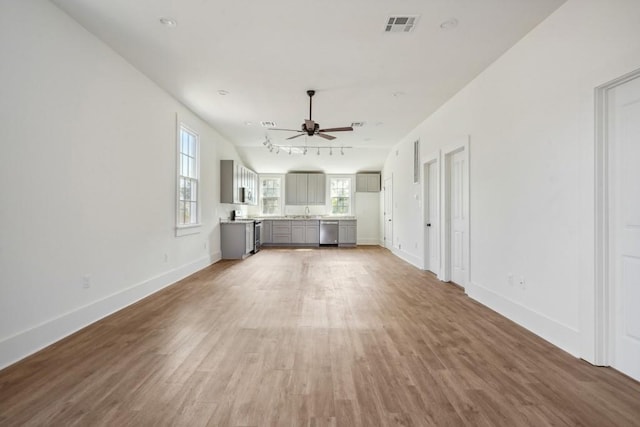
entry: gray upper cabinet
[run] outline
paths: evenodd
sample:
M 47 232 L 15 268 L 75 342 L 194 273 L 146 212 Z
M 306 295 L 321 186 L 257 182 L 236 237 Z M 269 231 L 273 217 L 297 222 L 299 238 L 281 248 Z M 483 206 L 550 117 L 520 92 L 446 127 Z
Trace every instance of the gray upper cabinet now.
M 258 197 L 258 178 L 256 173 L 233 160 L 220 160 L 220 202 L 223 203 L 257 205 Z
M 326 178 L 325 174 L 315 173 L 317 174 L 307 174 L 307 189 L 308 205 L 324 205 L 326 198 L 325 194 L 326 188 Z
M 285 179 L 285 205 L 325 205 L 325 184 L 326 178 L 325 174 L 317 173 L 288 173 Z
M 380 173 L 361 173 L 356 175 L 356 192 L 381 192 L 381 177 Z

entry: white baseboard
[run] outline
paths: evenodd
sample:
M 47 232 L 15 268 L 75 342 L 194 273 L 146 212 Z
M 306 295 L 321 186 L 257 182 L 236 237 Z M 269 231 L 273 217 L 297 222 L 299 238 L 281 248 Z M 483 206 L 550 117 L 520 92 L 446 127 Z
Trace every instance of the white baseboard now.
M 0 370 L 72 334 L 85 327 L 142 299 L 216 262 L 221 259 L 221 252 L 215 252 L 190 263 L 163 273 L 104 298 L 50 320 L 21 333 L 0 341 Z
M 358 245 L 381 245 L 381 243 L 379 239 L 373 238 L 361 238 L 363 239 L 358 239 L 357 244 Z
M 491 290 L 475 283 L 469 283 L 465 291 L 469 297 L 492 309 L 497 312 L 556 346 L 576 357 L 580 357 L 580 333 L 576 330 L 507 298 L 498 294 Z
M 391 251 L 393 254 L 414 266 L 419 269 L 423 269 L 423 264 L 422 260 L 418 257 L 403 251 L 399 249 L 394 247 Z

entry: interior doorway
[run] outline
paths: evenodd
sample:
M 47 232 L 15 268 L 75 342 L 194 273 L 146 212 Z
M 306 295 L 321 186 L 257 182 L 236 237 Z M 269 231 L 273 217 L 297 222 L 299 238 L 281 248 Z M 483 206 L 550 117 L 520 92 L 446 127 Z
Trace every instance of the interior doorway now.
M 393 177 L 390 177 L 384 180 L 384 211 L 383 215 L 384 225 L 384 245 L 386 248 L 391 250 L 393 247 Z
M 596 146 L 596 239 L 595 332 L 595 364 L 609 365 L 635 379 L 640 381 L 640 195 L 640 105 L 640 70 L 639 70 L 596 89 L 598 113 L 598 132 Z
M 432 272 L 438 276 L 440 269 L 440 245 L 439 202 L 439 158 L 437 155 L 423 164 L 423 188 L 424 192 L 423 197 L 424 202 L 423 211 L 424 251 L 424 269 Z
M 441 176 L 443 193 L 441 215 L 444 220 L 442 239 L 442 268 L 439 275 L 441 281 L 452 282 L 466 289 L 470 277 L 469 258 L 470 249 L 469 228 L 469 142 L 467 137 L 463 141 L 452 145 L 443 151 L 443 164 Z

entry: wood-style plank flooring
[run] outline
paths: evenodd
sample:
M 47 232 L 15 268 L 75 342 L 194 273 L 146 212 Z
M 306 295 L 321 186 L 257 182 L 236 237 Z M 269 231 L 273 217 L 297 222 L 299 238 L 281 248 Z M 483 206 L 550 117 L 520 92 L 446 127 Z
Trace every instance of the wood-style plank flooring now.
M 465 296 L 459 288 L 438 282 L 432 275 L 412 267 L 381 248 L 350 249 L 267 249 L 244 261 L 222 261 L 47 348 L 0 373 L 0 425 L 158 426 L 162 425 L 263 426 L 545 426 L 549 425 L 622 426 L 640 425 L 640 384 L 609 368 L 596 368 L 571 356 Z

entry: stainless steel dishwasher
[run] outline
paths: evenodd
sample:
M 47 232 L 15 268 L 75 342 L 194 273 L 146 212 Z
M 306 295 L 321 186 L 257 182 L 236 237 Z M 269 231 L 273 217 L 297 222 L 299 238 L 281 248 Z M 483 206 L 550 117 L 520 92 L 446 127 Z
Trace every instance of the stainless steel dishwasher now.
M 320 245 L 338 245 L 338 226 L 339 222 L 336 220 L 320 220 Z

